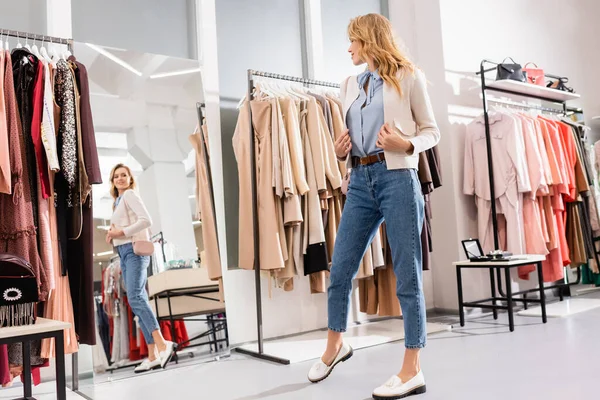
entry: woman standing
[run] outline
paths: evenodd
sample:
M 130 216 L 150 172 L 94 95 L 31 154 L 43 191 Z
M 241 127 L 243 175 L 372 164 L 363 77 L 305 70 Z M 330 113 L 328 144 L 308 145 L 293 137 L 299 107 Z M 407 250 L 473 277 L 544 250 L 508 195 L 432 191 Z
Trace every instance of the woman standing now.
M 146 291 L 147 275 L 147 269 L 150 263 L 150 256 L 140 256 L 135 254 L 133 248 L 133 236 L 151 227 L 151 219 L 139 195 L 134 191 L 136 184 L 129 167 L 119 163 L 112 169 L 110 177 L 111 187 L 111 194 L 115 200 L 113 214 L 111 220 L 111 227 L 106 237 L 107 244 L 112 242 L 116 249 L 121 261 L 121 269 L 126 288 L 129 303 L 135 315 L 139 318 L 142 331 L 148 347 L 148 359 L 144 360 L 135 370 L 136 373 L 143 372 L 158 368 L 165 368 L 173 353 L 175 346 L 173 342 L 165 341 L 161 333 L 158 322 L 151 309 Z
M 341 97 L 347 131 L 336 140 L 335 149 L 338 158 L 352 168 L 346 200 L 334 249 L 328 294 L 328 339 L 327 348 L 320 361 L 311 368 L 307 378 L 314 383 L 326 379 L 337 364 L 350 358 L 353 353 L 352 348 L 343 341 L 342 334 L 346 330 L 352 281 L 358 272 L 359 264 L 381 223 L 385 221 L 397 282 L 397 295 L 400 301 L 404 320 L 406 350 L 401 371 L 373 392 L 374 399 L 397 399 L 426 392 L 425 383 L 419 360 L 420 349 L 426 345 L 426 311 L 422 283 L 422 261 L 420 236 L 424 217 L 424 202 L 417 174 L 419 153 L 435 146 L 440 136 L 427 92 L 425 75 L 401 53 L 395 42 L 390 21 L 378 14 L 370 14 L 354 18 L 349 24 L 348 33 L 351 44 L 348 50 L 355 65 L 367 64 L 368 68 L 361 74 L 347 78 L 341 85 Z

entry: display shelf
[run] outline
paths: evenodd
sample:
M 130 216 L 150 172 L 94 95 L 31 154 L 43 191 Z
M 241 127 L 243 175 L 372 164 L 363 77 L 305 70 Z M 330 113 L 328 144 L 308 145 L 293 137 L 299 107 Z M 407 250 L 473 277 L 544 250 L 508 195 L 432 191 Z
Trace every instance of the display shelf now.
M 506 79 L 508 80 L 501 80 L 486 82 L 487 89 L 505 91 L 524 96 L 538 98 L 544 100 L 560 102 L 564 102 L 581 98 L 579 94 L 547 88 L 537 85 Z

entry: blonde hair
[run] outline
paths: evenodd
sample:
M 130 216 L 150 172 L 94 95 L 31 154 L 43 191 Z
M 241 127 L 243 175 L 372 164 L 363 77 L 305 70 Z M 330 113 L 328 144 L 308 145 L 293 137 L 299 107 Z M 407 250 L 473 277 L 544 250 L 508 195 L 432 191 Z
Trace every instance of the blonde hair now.
M 130 185 L 128 189 L 136 189 L 136 182 L 130 168 L 123 163 L 119 163 L 111 169 L 110 178 L 110 186 L 111 184 L 110 192 L 111 196 L 116 200 L 119 196 L 118 190 L 115 186 L 114 182 L 115 174 L 118 169 L 122 168 L 126 170 L 130 178 Z
M 364 60 L 372 58 L 377 66 L 379 74 L 384 81 L 395 88 L 402 97 L 402 92 L 400 81 L 406 72 L 414 73 L 415 67 L 413 63 L 400 50 L 395 40 L 391 23 L 387 18 L 379 14 L 372 13 L 356 17 L 351 20 L 348 29 L 348 36 L 351 41 L 357 41 L 361 44 L 359 52 L 359 56 Z M 398 78 L 398 72 L 401 72 Z

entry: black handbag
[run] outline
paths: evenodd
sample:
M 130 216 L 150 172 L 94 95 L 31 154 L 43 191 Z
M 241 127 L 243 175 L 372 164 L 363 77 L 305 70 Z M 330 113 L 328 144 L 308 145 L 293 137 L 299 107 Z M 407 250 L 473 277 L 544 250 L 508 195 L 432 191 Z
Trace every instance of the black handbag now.
M 561 77 L 549 75 L 550 78 L 555 80 L 553 80 L 549 81 L 546 86 L 549 88 L 557 90 L 566 91 L 571 93 L 575 92 L 573 88 L 566 86 L 566 82 L 567 84 L 569 80 L 567 77 Z
M 38 288 L 35 274 L 29 262 L 15 255 L 4 253 L 0 253 L 0 327 L 8 327 L 34 324 L 37 316 L 36 309 L 36 305 L 39 300 L 38 293 Z
M 304 257 L 304 276 L 315 273 L 328 270 L 329 266 L 328 259 L 328 254 L 327 249 L 324 242 L 310 245 L 307 247 L 307 251 Z
M 527 82 L 527 77 L 521 65 L 517 63 L 511 58 L 507 57 L 503 62 L 497 65 L 497 73 L 496 80 L 508 80 L 506 79 L 514 80 L 522 82 Z M 512 64 L 508 63 L 505 63 L 506 59 L 512 61 Z

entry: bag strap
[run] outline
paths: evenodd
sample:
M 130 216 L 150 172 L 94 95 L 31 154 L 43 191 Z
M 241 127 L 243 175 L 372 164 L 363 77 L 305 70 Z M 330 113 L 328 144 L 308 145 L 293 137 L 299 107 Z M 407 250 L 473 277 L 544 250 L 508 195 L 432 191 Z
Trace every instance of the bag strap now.
M 531 64 L 536 68 L 539 69 L 539 68 L 536 63 L 532 62 L 527 62 L 529 63 L 525 64 L 524 68 L 528 68 L 526 67 Z
M 503 64 L 507 59 L 512 61 L 515 64 L 519 64 L 511 57 L 506 57 L 502 62 L 501 64 Z

